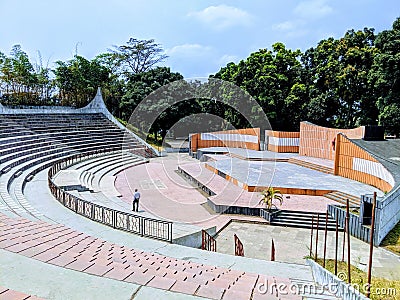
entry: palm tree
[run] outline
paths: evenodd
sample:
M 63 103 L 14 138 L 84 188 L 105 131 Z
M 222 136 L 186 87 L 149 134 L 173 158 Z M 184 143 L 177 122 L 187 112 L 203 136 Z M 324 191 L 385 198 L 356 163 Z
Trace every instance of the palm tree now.
M 278 200 L 280 203 L 281 206 L 283 202 L 283 196 L 279 190 L 275 190 L 273 187 L 269 187 L 268 189 L 261 192 L 261 195 L 262 197 L 259 203 L 259 204 L 264 203 L 267 210 L 271 210 L 272 206 L 276 206 L 273 204 L 273 200 Z

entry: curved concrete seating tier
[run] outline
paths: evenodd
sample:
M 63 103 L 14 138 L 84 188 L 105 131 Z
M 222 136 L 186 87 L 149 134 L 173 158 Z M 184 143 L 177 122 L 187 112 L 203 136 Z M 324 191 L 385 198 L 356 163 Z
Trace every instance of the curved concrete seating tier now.
M 23 190 L 27 181 L 30 181 L 36 173 L 49 167 L 61 159 L 74 155 L 74 151 L 66 155 L 47 157 L 43 157 L 24 164 L 29 167 L 23 167 L 24 171 L 17 178 L 11 173 L 0 176 L 0 194 L 5 204 L 11 211 L 20 216 L 31 216 L 42 220 L 43 214 L 36 211 L 32 208 L 26 200 L 23 194 Z M 117 150 L 112 148 L 109 150 Z M 102 148 L 106 151 L 107 149 Z
M 101 178 L 114 169 L 120 166 L 131 166 L 146 162 L 146 161 L 139 157 L 131 154 L 128 152 L 116 152 L 118 153 L 109 154 L 103 157 L 98 158 L 85 163 L 72 169 L 78 169 L 81 171 L 79 177 L 82 186 L 86 187 L 91 190 L 100 191 L 99 185 Z
M 145 148 L 140 142 L 130 136 L 126 137 L 124 132 L 101 114 L 90 114 L 62 115 L 54 114 L 22 115 L 0 115 L 1 123 L 6 124 L 15 131 L 9 130 L 5 133 L 13 133 L 8 137 L 0 136 L 0 193 L 1 199 L 0 208 L 10 214 L 14 214 L 26 217 L 43 219 L 45 216 L 31 207 L 24 197 L 23 192 L 26 182 L 30 181 L 36 173 L 49 167 L 60 159 L 79 153 L 93 152 L 97 150 L 106 151 L 115 151 L 124 148 L 141 151 Z M 22 134 L 20 129 L 25 128 Z

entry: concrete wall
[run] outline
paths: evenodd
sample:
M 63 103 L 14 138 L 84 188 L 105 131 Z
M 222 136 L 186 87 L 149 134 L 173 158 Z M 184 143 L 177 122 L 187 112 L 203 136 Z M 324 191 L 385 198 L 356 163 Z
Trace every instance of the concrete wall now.
M 207 133 L 198 133 L 190 135 L 190 148 L 191 152 L 196 152 L 198 148 L 220 147 L 239 148 L 243 148 L 253 150 L 260 150 L 260 128 L 250 128 L 246 129 L 242 129 L 222 131 Z
M 304 156 L 308 156 L 327 159 L 334 160 L 335 156 L 336 141 L 335 141 L 337 134 L 342 133 L 352 139 L 359 139 L 363 138 L 365 129 L 364 127 L 360 127 L 353 129 L 337 129 L 329 128 L 318 126 L 308 122 L 300 122 L 300 133 L 299 154 Z
M 267 150 L 275 152 L 299 153 L 300 132 L 288 132 L 278 131 L 266 130 L 265 133 L 266 140 L 265 143 L 267 147 Z

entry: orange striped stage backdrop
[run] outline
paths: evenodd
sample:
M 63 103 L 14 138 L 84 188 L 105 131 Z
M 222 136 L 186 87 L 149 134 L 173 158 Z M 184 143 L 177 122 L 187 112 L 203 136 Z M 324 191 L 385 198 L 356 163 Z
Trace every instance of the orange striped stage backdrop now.
M 299 153 L 299 146 L 300 132 L 293 132 L 277 131 L 267 130 L 265 131 L 267 150 L 275 152 Z
M 299 154 L 304 156 L 308 156 L 327 159 L 334 160 L 335 156 L 336 140 L 337 134 L 342 133 L 351 139 L 360 139 L 364 137 L 365 126 L 363 126 L 353 129 L 340 129 L 328 128 L 320 126 L 307 122 L 300 122 L 300 131 Z
M 337 175 L 355 180 L 374 186 L 384 192 L 389 192 L 395 184 L 394 178 L 390 172 L 368 152 L 352 142 L 348 137 L 338 133 L 336 141 L 336 152 L 334 174 Z
M 222 131 L 207 133 L 198 133 L 190 135 L 190 146 L 192 152 L 195 152 L 200 148 L 218 147 L 239 148 L 243 148 L 253 150 L 260 150 L 260 128 L 249 128 L 245 129 L 239 129 Z

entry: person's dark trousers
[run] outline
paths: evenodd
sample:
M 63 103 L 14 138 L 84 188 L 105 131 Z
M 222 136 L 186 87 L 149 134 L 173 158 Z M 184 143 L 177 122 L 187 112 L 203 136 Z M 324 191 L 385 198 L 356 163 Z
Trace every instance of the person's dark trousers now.
M 133 200 L 133 209 L 131 210 L 138 212 L 139 208 L 139 200 Z

